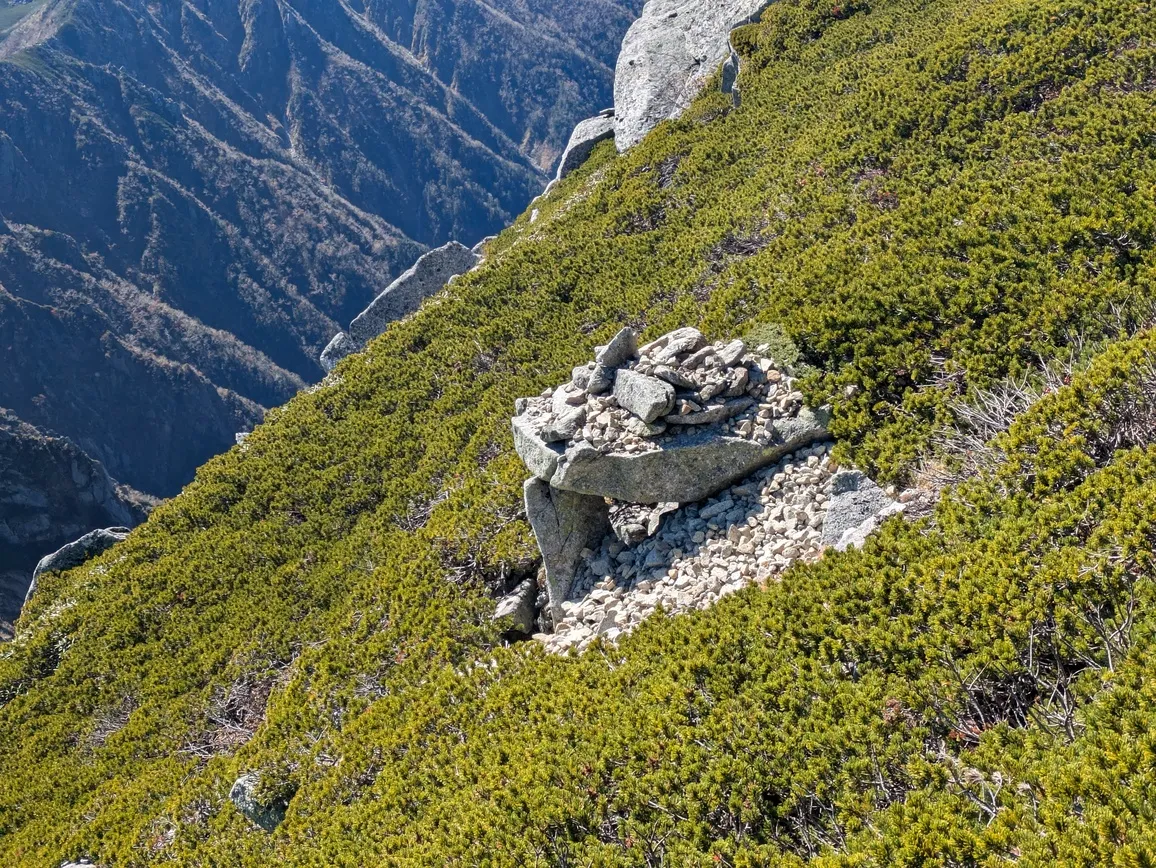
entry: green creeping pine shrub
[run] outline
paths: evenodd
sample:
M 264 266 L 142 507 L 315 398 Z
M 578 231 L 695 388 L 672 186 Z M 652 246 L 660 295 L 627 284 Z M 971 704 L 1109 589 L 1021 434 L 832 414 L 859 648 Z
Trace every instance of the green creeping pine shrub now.
M 513 399 L 555 383 L 625 322 L 653 334 L 691 323 L 720 338 L 778 324 L 810 367 L 809 400 L 832 403 L 843 455 L 888 478 L 905 473 L 958 393 L 1020 375 L 1083 336 L 1093 342 L 1145 314 L 1152 299 L 1156 17 L 1134 0 L 881 0 L 869 6 L 783 0 L 735 38 L 744 54 L 741 109 L 712 92 L 623 157 L 608 144 L 546 199 L 534 225 L 523 218 L 492 244 L 488 263 L 340 366 L 334 379 L 277 411 L 240 447 L 216 459 L 124 543 L 83 569 L 45 578 L 12 643 L 0 648 L 0 863 L 41 867 L 85 855 L 104 865 L 771 865 L 1152 864 L 1152 517 L 1156 512 L 1156 454 L 1126 412 L 1149 393 L 1144 379 L 1156 341 L 1149 333 L 1111 347 L 1068 387 L 1040 401 L 1002 440 L 1006 465 L 950 495 L 931 522 L 888 524 L 863 552 L 833 556 L 699 614 L 653 620 L 620 645 L 572 658 L 548 658 L 534 646 L 500 648 L 488 593 L 531 567 L 535 551 L 520 509 L 521 468 L 506 430 Z M 289 800 L 286 822 L 270 835 L 253 829 L 226 800 L 233 780 L 257 771 L 266 797 Z

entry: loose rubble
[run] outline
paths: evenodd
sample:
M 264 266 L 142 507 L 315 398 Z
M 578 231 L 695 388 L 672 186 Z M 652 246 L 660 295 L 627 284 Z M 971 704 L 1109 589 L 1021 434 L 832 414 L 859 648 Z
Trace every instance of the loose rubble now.
M 791 452 L 828 438 L 825 412 L 806 409 L 792 377 L 766 356 L 766 346 L 750 353 L 742 340 L 708 343 L 696 328 L 681 328 L 640 347 L 634 330 L 625 327 L 595 353 L 594 361 L 574 369 L 570 382 L 530 399 L 519 399 L 512 423 L 515 447 L 534 477 L 525 487 L 527 514 L 543 555 L 550 612 L 556 618 L 572 584 L 578 554 L 607 517 L 606 498 L 633 504 L 691 503 L 709 496 Z
M 885 517 L 904 510 L 913 493 L 893 497 L 856 469 L 837 469 L 831 464 L 825 411 L 806 408 L 792 373 L 769 357 L 766 345 L 749 350 L 742 340 L 709 343 L 695 328 L 681 328 L 640 347 L 635 332 L 625 327 L 595 353 L 594 360 L 573 370 L 570 382 L 518 402 L 512 424 L 516 449 L 533 476 L 525 482 L 525 508 L 544 560 L 540 584 L 546 603 L 539 619 L 531 619 L 530 601 L 539 585 L 523 586 L 499 604 L 502 620 L 524 633 L 537 621 L 535 637 L 551 651 L 582 650 L 598 637 L 611 641 L 629 632 L 660 607 L 672 614 L 706 607 L 745 586 L 767 582 L 794 563 L 817 559 L 827 547 L 859 546 Z
M 827 515 L 832 467 L 829 457 L 830 444 L 824 443 L 796 452 L 709 499 L 664 514 L 654 535 L 638 521 L 617 522 L 616 532 L 606 535 L 598 547 L 585 549 L 567 600 L 561 604 L 562 618 L 554 623 L 554 633 L 535 635 L 550 651 L 583 650 L 599 635 L 610 642 L 631 631 L 660 607 L 670 614 L 705 608 L 750 584 L 764 584 L 795 562 L 816 560 L 823 550 L 822 531 Z
M 524 401 L 519 416 L 536 429 L 544 442 L 573 446 L 583 441 L 602 454 L 636 454 L 656 450 L 701 426 L 721 423 L 722 433 L 768 445 L 775 439 L 774 420 L 797 416 L 804 403 L 793 377 L 777 368 L 773 359 L 764 357 L 765 346 L 749 352 L 741 340 L 708 344 L 696 328 L 675 331 L 639 349 L 634 360 L 634 332 L 625 328 L 591 363 L 574 369 L 571 382 Z
M 751 585 L 764 586 L 793 564 L 818 560 L 826 549 L 859 548 L 886 517 L 903 512 L 909 505 L 932 498 L 931 493 L 908 489 L 895 498 L 857 470 L 836 470 L 829 457 L 832 443 L 821 443 L 791 454 L 705 501 L 679 508 L 678 504 L 661 504 L 653 508 L 617 503 L 611 510 L 612 530 L 599 543 L 583 550 L 567 600 L 560 605 L 561 617 L 554 620 L 554 632 L 534 635 L 550 652 L 583 651 L 597 638 L 612 642 L 633 630 L 660 607 L 670 615 L 706 608 L 726 596 Z M 866 496 L 847 497 L 857 491 Z

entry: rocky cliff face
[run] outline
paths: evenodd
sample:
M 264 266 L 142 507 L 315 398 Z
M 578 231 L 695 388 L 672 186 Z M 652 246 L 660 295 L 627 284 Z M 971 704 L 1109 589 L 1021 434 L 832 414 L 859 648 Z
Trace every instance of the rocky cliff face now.
M 430 247 L 455 239 L 475 240 L 506 224 L 540 188 L 576 121 L 608 101 L 617 45 L 640 4 L 637 0 L 580 0 L 562 5 L 531 0 L 383 0 L 337 4 L 300 0 L 186 0 L 155 5 L 139 0 L 0 0 L 0 342 L 0 402 L 27 423 L 65 435 L 116 478 L 154 495 L 174 495 L 202 462 L 322 373 L 316 358 L 328 340 Z
M 11 635 L 11 624 L 17 616 L 32 577 L 32 571 L 41 557 L 95 528 L 113 525 L 133 526 L 143 520 L 153 501 L 126 486 L 119 485 L 100 463 L 94 461 L 71 441 L 45 432 L 18 419 L 11 411 L 0 408 L 0 638 Z

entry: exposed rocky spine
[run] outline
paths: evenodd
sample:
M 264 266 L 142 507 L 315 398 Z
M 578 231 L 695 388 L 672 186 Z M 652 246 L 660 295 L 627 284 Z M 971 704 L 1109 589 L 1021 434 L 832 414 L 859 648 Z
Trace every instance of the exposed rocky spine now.
M 417 310 L 425 299 L 444 288 L 453 278 L 468 271 L 483 259 L 478 253 L 455 241 L 423 254 L 412 267 L 397 278 L 384 290 L 352 322 L 347 331 L 338 333 L 324 350 L 319 360 L 326 371 L 331 371 L 341 359 L 364 348 L 369 341 L 382 333 L 389 324 Z
M 599 115 L 580 122 L 573 131 L 559 163 L 555 180 L 561 180 L 584 163 L 590 156 L 596 146 L 603 141 L 613 138 L 615 133 L 614 108 L 602 111 Z

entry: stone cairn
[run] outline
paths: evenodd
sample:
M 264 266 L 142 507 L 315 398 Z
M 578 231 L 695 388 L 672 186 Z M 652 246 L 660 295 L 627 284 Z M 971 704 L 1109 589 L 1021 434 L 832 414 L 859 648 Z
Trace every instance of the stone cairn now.
M 825 548 L 859 546 L 885 516 L 901 511 L 918 493 L 910 490 L 894 498 L 857 470 L 837 470 L 831 462 L 825 412 L 806 408 L 791 373 L 768 357 L 765 345 L 749 351 L 742 341 L 708 343 L 698 330 L 684 327 L 639 348 L 635 332 L 623 328 L 607 346 L 597 348 L 595 361 L 574 369 L 571 382 L 518 402 L 512 423 L 517 451 L 534 475 L 524 484 L 527 514 L 543 556 L 546 604 L 542 619 L 535 621 L 536 583 L 529 579 L 498 605 L 497 616 L 512 620 L 517 635 L 533 635 L 551 651 L 582 650 L 598 637 L 611 641 L 630 631 L 661 606 L 668 614 L 702 608 L 750 584 L 766 582 L 796 561 L 817 559 Z
M 598 547 L 611 528 L 609 500 L 629 504 L 663 504 L 668 509 L 704 499 L 794 451 L 826 439 L 825 414 L 806 409 L 792 377 L 764 355 L 765 346 L 749 353 L 742 340 L 711 344 L 694 328 L 679 329 L 639 348 L 635 331 L 625 328 L 596 353 L 595 362 L 575 368 L 570 382 L 532 399 L 519 399 L 512 424 L 516 448 L 533 475 L 525 484 L 526 511 L 543 555 L 549 615 L 555 625 L 559 624 L 584 552 Z

